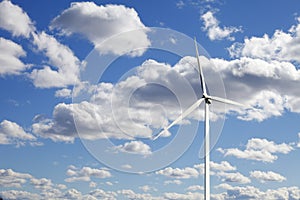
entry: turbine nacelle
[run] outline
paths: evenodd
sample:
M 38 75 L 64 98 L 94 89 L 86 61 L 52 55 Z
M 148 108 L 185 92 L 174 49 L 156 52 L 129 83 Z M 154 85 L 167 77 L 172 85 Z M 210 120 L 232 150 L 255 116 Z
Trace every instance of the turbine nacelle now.
M 205 103 L 209 104 L 213 103 L 212 102 L 211 98 L 207 95 L 203 94 L 202 98 L 204 98 L 205 102 Z

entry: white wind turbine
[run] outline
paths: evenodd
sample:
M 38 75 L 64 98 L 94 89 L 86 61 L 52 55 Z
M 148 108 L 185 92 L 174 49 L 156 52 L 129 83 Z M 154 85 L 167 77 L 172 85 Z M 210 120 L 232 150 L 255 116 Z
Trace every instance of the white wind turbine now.
M 209 137 L 210 139 L 209 132 L 210 134 L 209 119 L 209 107 L 212 102 L 212 100 L 218 102 L 239 106 L 245 107 L 245 105 L 239 103 L 231 100 L 209 95 L 207 92 L 206 85 L 201 65 L 200 64 L 198 49 L 196 39 L 193 41 L 195 42 L 196 54 L 199 71 L 200 80 L 202 89 L 202 96 L 203 97 L 198 100 L 186 110 L 175 120 L 167 127 L 165 127 L 163 131 L 160 132 L 160 133 L 153 137 L 153 140 L 155 140 L 159 137 L 166 131 L 179 122 L 187 116 L 197 108 L 198 108 L 203 101 L 205 102 L 205 124 L 204 128 L 205 134 L 204 151 L 205 159 L 204 168 L 205 166 L 204 188 L 204 194 L 205 200 L 210 200 L 210 153 L 209 155 L 210 148 Z

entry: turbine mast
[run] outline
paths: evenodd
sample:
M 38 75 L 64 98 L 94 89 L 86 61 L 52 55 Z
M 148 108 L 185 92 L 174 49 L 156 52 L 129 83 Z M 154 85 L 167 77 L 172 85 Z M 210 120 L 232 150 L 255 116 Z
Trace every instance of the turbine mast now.
M 204 164 L 205 171 L 204 180 L 204 199 L 206 200 L 210 200 L 210 138 L 209 133 L 210 129 L 209 124 L 209 106 L 211 103 L 211 99 L 208 97 L 206 89 L 206 85 L 202 68 L 200 64 L 198 48 L 196 38 L 194 39 L 195 45 L 197 62 L 199 70 L 199 74 L 202 88 L 203 97 L 205 100 L 205 117 L 204 136 L 204 153 L 205 157 Z
M 210 136 L 209 131 L 210 133 L 209 115 L 209 103 L 205 102 L 205 136 L 204 134 L 205 144 L 204 142 L 205 150 L 204 154 L 205 156 L 205 161 L 204 166 L 205 170 L 204 185 L 204 194 L 205 200 L 210 200 Z

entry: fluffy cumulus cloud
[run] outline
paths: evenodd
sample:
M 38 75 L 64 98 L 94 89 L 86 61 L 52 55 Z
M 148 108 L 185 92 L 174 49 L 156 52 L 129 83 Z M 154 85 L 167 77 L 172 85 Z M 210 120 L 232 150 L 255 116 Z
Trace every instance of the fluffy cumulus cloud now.
M 221 171 L 235 171 L 236 169 L 236 167 L 231 165 L 230 163 L 226 161 L 222 161 L 221 163 L 216 163 L 211 161 L 210 164 L 210 166 L 212 170 Z
M 287 179 L 283 176 L 277 173 L 270 171 L 265 172 L 261 171 L 251 171 L 250 174 L 251 177 L 256 179 L 262 182 L 273 181 L 281 182 L 286 180 Z
M 65 179 L 66 182 L 86 181 L 91 181 L 91 178 L 98 178 L 102 179 L 111 177 L 112 176 L 108 169 L 105 168 L 101 169 L 97 169 L 88 167 L 84 167 L 80 169 L 79 169 L 74 166 L 69 166 L 69 168 L 66 173 L 69 178 Z
M 182 169 L 178 168 L 167 167 L 167 168 L 158 171 L 155 173 L 161 175 L 166 176 L 171 178 L 182 179 L 194 178 L 198 177 L 199 173 L 198 172 L 195 168 L 187 167 Z
M 300 191 L 298 187 L 285 187 L 274 189 L 269 189 L 265 191 L 262 191 L 258 188 L 251 186 L 247 186 L 243 187 L 239 186 L 232 186 L 228 184 L 222 184 L 216 187 L 226 189 L 226 192 L 219 195 L 220 199 L 268 199 L 272 199 L 276 200 L 285 199 L 294 200 L 299 199 L 300 195 Z
M 299 63 L 300 62 L 299 53 L 300 47 L 299 43 L 300 35 L 300 18 L 297 19 L 297 24 L 291 27 L 287 33 L 281 30 L 276 30 L 272 36 L 266 34 L 261 37 L 256 37 L 246 38 L 243 43 L 236 43 L 232 45 L 229 49 L 230 54 L 234 57 L 239 57 L 244 56 L 253 58 L 257 58 L 265 60 L 291 61 L 295 61 Z
M 258 109 L 246 110 L 247 114 L 243 116 L 243 111 L 237 111 L 241 112 L 240 119 L 247 120 L 254 120 L 262 121 L 273 116 L 281 116 L 284 112 L 285 108 L 294 112 L 299 112 L 299 107 L 297 103 L 299 99 L 297 98 L 298 92 L 296 89 L 300 78 L 300 72 L 292 63 L 288 62 L 274 60 L 270 61 L 245 57 L 229 61 L 221 59 L 213 59 L 214 64 L 219 68 L 222 73 L 225 86 L 230 88 L 227 92 L 227 97 L 235 99 L 239 99 L 239 101 Z M 239 91 L 245 91 L 243 94 Z
M 203 192 L 196 192 L 199 190 L 203 190 L 203 187 L 198 185 L 192 185 L 188 187 L 184 193 L 170 191 L 154 196 L 151 191 L 155 192 L 157 188 L 147 185 L 145 185 L 138 188 L 143 192 L 138 193 L 130 189 L 120 189 L 112 191 L 101 189 L 94 189 L 84 193 L 76 189 L 67 187 L 66 185 L 53 183 L 51 179 L 43 178 L 37 178 L 27 173 L 22 173 L 14 171 L 10 169 L 0 169 L 0 185 L 2 189 L 0 192 L 0 196 L 5 199 L 74 199 L 78 200 L 85 199 L 98 200 L 96 199 L 111 200 L 121 199 L 152 200 L 159 200 L 176 199 L 181 200 L 185 199 L 189 200 L 194 199 L 203 199 Z M 263 191 L 253 186 L 232 186 L 226 183 L 222 183 L 214 188 L 224 190 L 224 192 L 217 194 L 211 194 L 211 198 L 214 200 L 239 199 L 272 199 L 276 200 L 285 199 L 296 200 L 300 198 L 300 189 L 297 187 L 285 187 Z M 87 169 L 78 169 L 74 166 L 70 166 L 71 171 L 67 172 L 72 176 L 76 176 L 87 175 L 92 177 L 99 176 L 103 177 L 103 174 L 97 170 Z M 28 188 L 32 186 L 31 192 L 22 190 L 26 187 Z
M 103 138 L 133 139 L 137 137 L 150 138 L 153 133 L 153 128 L 158 129 L 167 125 L 168 121 L 176 119 L 182 111 L 192 104 L 196 100 L 199 88 L 199 78 L 193 66 L 196 66 L 196 59 L 192 57 L 185 57 L 173 66 L 152 60 L 147 60 L 136 68 L 137 73 L 115 84 L 107 83 L 83 87 L 90 95 L 88 100 L 71 104 L 58 103 L 53 112 L 53 119 L 41 121 L 33 125 L 34 133 L 56 140 L 73 141 L 77 135 L 73 117 L 74 116 L 77 128 L 80 132 L 82 138 L 88 139 Z M 229 106 L 227 107 L 236 113 L 241 120 L 256 120 L 261 121 L 273 116 L 281 116 L 288 104 L 287 94 L 294 95 L 300 92 L 294 89 L 300 76 L 295 67 L 290 63 L 281 63 L 276 61 L 269 63 L 265 61 L 248 58 L 230 61 L 219 59 L 208 59 L 200 57 L 207 79 L 209 88 L 212 94 L 220 95 L 220 87 L 213 83 L 217 72 L 221 72 L 227 90 L 227 98 L 237 100 L 242 103 L 255 107 L 255 109 L 247 109 Z M 221 105 L 215 104 L 212 116 L 216 118 L 219 114 L 224 113 L 224 109 Z M 199 110 L 187 117 L 194 119 L 202 120 L 203 116 Z M 290 85 L 289 90 L 284 90 L 286 84 Z M 192 98 L 179 98 L 189 96 Z
M 192 185 L 187 188 L 185 189 L 188 191 L 195 191 L 199 190 L 203 191 L 204 189 L 204 187 L 199 185 Z
M 132 190 L 128 189 L 122 189 L 124 190 L 120 190 L 118 191 L 119 197 L 120 197 L 124 199 L 128 199 L 145 200 L 149 199 L 154 200 L 160 200 L 164 199 L 161 197 L 157 197 L 153 196 L 149 193 L 137 193 Z
M 52 183 L 52 180 L 45 178 L 39 178 L 41 179 L 35 177 L 30 174 L 26 173 L 17 172 L 11 169 L 0 169 L 0 185 L 3 189 L 7 188 L 8 189 L 0 192 L 0 196 L 5 199 L 53 199 L 58 198 L 62 196 L 64 192 L 63 192 L 68 186 L 61 184 L 56 184 Z M 26 191 L 21 190 L 26 187 L 30 187 L 31 186 L 38 191 L 37 193 L 33 193 Z M 7 190 L 11 188 L 13 190 Z
M 225 149 L 220 148 L 217 150 L 224 154 L 224 156 L 234 156 L 238 158 L 266 162 L 274 162 L 279 157 L 275 154 L 281 153 L 286 154 L 293 150 L 293 146 L 290 145 L 285 143 L 277 144 L 276 143 L 272 141 L 268 141 L 267 139 L 253 138 L 249 140 L 248 141 L 248 142 L 245 149 L 241 150 L 237 148 L 233 148 Z
M 15 36 L 23 36 L 27 38 L 29 37 L 31 32 L 35 30 L 33 23 L 29 17 L 19 6 L 12 4 L 12 2 L 7 0 L 5 0 L 0 3 L 0 28 L 2 28 L 6 30 L 11 32 Z
M 29 39 L 36 48 L 34 53 L 42 52 L 47 59 L 43 63 L 44 65 L 34 69 L 28 74 L 36 87 L 46 88 L 53 87 L 65 87 L 69 85 L 77 84 L 79 81 L 79 72 L 81 64 L 79 60 L 74 54 L 70 48 L 57 41 L 55 37 L 44 32 L 40 32 L 36 31 L 34 26 L 27 14 L 18 6 L 13 4 L 9 1 L 4 0 L 0 4 L 0 27 L 11 32 L 16 36 L 23 36 Z M 38 66 L 40 64 L 25 65 L 19 58 L 26 55 L 26 54 L 20 45 L 14 43 L 14 42 L 0 38 L 0 54 L 1 55 L 0 64 L 4 67 L 1 67 L 0 74 L 19 74 L 26 69 L 30 67 Z
M 153 60 L 147 60 L 141 66 L 137 68 L 137 75 L 131 76 L 124 80 L 116 84 L 106 83 L 101 83 L 95 86 L 88 86 L 84 88 L 90 95 L 88 101 L 81 101 L 77 103 L 69 104 L 61 103 L 55 106 L 53 113 L 53 119 L 44 119 L 32 125 L 33 132 L 39 135 L 53 139 L 55 141 L 73 141 L 77 135 L 76 128 L 84 139 L 99 139 L 103 138 L 132 139 L 136 137 L 150 138 L 153 132 L 152 129 L 158 129 L 168 124 L 167 119 L 175 120 L 181 112 L 181 106 L 185 109 L 193 103 L 193 98 L 181 98 L 180 107 L 176 98 L 172 92 L 178 93 L 182 97 L 189 94 L 194 95 L 194 101 L 196 98 L 193 87 L 197 88 L 199 83 L 193 68 L 188 69 L 178 66 L 174 68 L 167 64 L 163 63 L 159 63 Z M 190 83 L 180 74 L 184 74 L 191 77 L 192 83 Z M 198 113 L 194 113 L 190 117 L 202 119 Z M 74 122 L 74 117 L 76 122 L 76 127 Z
M 260 109 L 249 111 L 247 116 L 239 118 L 246 120 L 256 119 L 260 121 L 273 116 L 278 116 L 282 115 L 285 109 L 294 112 L 300 113 L 299 101 L 299 92 L 296 88 L 300 80 L 300 72 L 298 67 L 299 63 L 299 47 L 298 43 L 299 37 L 300 24 L 298 19 L 297 24 L 291 27 L 289 31 L 285 32 L 281 30 L 276 30 L 273 36 L 264 35 L 263 37 L 256 37 L 246 38 L 243 43 L 234 43 L 229 49 L 230 54 L 235 59 L 228 60 L 213 58 L 214 63 L 222 73 L 225 86 L 230 88 L 227 92 L 228 97 L 237 97 L 246 103 Z M 244 100 L 245 96 L 241 93 L 237 94 L 238 91 L 247 91 L 243 94 L 248 95 L 249 101 Z
M 300 80 L 299 61 L 299 52 L 300 48 L 299 44 L 300 34 L 300 20 L 298 17 L 296 26 L 294 25 L 286 32 L 282 30 L 276 30 L 272 36 L 266 34 L 261 37 L 256 37 L 246 38 L 243 43 L 235 43 L 229 48 L 229 52 L 234 59 L 234 60 L 227 61 L 219 59 L 216 62 L 231 70 L 233 75 L 230 79 L 235 82 L 233 76 L 242 78 L 247 81 L 247 86 L 238 84 L 238 86 L 243 87 L 249 91 L 254 92 L 253 99 L 251 103 L 260 107 L 264 107 L 270 112 L 253 112 L 249 119 L 254 118 L 259 118 L 263 120 L 271 116 L 279 116 L 283 113 L 284 109 L 299 113 L 300 111 L 299 102 L 300 102 L 298 89 L 296 89 Z M 261 102 L 264 97 L 265 103 Z M 256 85 L 256 90 L 254 89 L 254 85 Z
M 151 44 L 146 35 L 147 30 L 145 26 L 141 21 L 137 13 L 133 8 L 129 8 L 122 5 L 104 5 L 99 6 L 92 2 L 77 2 L 71 4 L 71 6 L 54 19 L 51 24 L 51 28 L 60 30 L 62 34 L 69 35 L 75 33 L 83 35 L 92 42 L 101 53 L 113 53 L 119 55 L 126 53 L 128 53 L 133 56 L 140 55 L 144 52 L 142 51 L 127 52 L 136 48 L 147 47 Z M 105 40 L 116 34 L 119 34 L 116 39 L 105 44 Z M 133 32 L 128 34 L 120 34 L 120 33 L 131 31 L 136 30 Z
M 201 200 L 203 199 L 203 195 L 202 193 L 194 192 L 188 192 L 184 194 L 180 193 L 172 192 L 168 192 L 170 193 L 165 193 L 164 195 L 164 199 L 171 200 Z
M 132 141 L 128 142 L 124 143 L 126 144 L 116 146 L 115 149 L 115 150 L 129 153 L 145 155 L 148 155 L 152 153 L 151 150 L 150 146 L 146 144 L 141 141 Z
M 34 199 L 41 199 L 42 197 L 38 194 L 31 193 L 26 191 L 12 190 L 8 190 L 10 191 L 1 191 L 0 194 L 2 197 L 2 198 L 7 199 L 27 199 L 25 200 Z
M 36 46 L 38 51 L 43 52 L 48 59 L 46 63 L 50 64 L 45 66 L 41 69 L 35 69 L 31 72 L 29 76 L 33 81 L 34 86 L 43 88 L 56 87 L 63 87 L 79 83 L 79 74 L 81 63 L 71 50 L 70 48 L 60 43 L 52 36 L 44 32 L 40 33 L 33 33 L 33 42 Z
M 75 120 L 83 138 L 88 139 L 103 138 L 108 137 L 122 139 L 133 139 L 137 137 L 150 138 L 154 132 L 151 128 L 159 129 L 178 117 L 181 112 L 193 103 L 198 93 L 199 87 L 199 78 L 195 69 L 196 61 L 194 57 L 185 57 L 173 66 L 148 59 L 137 68 L 137 73 L 116 84 L 106 83 L 101 83 L 95 86 L 88 86 L 94 92 L 89 101 L 70 104 L 59 104 L 54 108 L 53 119 L 42 121 L 33 125 L 34 132 L 44 137 L 48 137 L 56 141 L 60 140 L 71 141 L 77 136 L 72 116 L 79 120 Z M 297 89 L 300 78 L 300 72 L 292 62 L 282 60 L 266 59 L 251 57 L 242 57 L 231 60 L 227 60 L 215 58 L 209 60 L 201 57 L 201 62 L 203 66 L 208 86 L 212 94 L 219 95 L 221 90 L 213 81 L 218 73 L 224 81 L 227 97 L 255 108 L 251 109 L 228 106 L 229 110 L 234 111 L 240 120 L 253 120 L 262 121 L 274 116 L 280 116 L 287 110 L 294 112 L 300 112 L 300 93 Z M 214 104 L 214 112 L 211 117 L 217 118 L 218 114 L 225 112 L 219 104 Z M 203 116 L 199 110 L 189 115 L 190 119 L 202 120 Z M 180 101 L 178 107 L 178 96 L 177 91 L 181 91 L 179 96 L 191 96 L 191 98 Z M 100 122 L 101 131 L 97 128 Z M 157 83 L 152 85 L 148 83 Z
M 118 199 L 116 197 L 118 196 L 116 192 L 109 191 L 105 191 L 101 189 L 96 189 L 88 193 L 88 195 L 84 195 L 86 196 L 84 198 L 88 199 L 89 198 L 97 200 L 96 199 L 110 200 L 114 200 Z
M 227 182 L 234 182 L 242 184 L 250 183 L 252 181 L 247 177 L 238 172 L 231 173 L 225 172 L 219 172 L 218 171 L 217 176 L 221 177 L 221 180 Z
M 216 173 L 223 172 L 231 171 L 235 171 L 236 169 L 236 167 L 231 165 L 230 163 L 226 161 L 222 161 L 221 163 L 218 163 L 211 161 L 210 162 L 211 175 L 216 175 Z M 204 164 L 202 163 L 200 164 L 198 164 L 194 165 L 194 168 L 199 170 L 199 173 L 203 175 L 205 173 L 204 170 Z
M 32 178 L 32 175 L 26 173 L 22 173 L 16 172 L 11 169 L 0 169 L 0 186 L 4 188 L 5 187 L 12 187 L 21 188 L 28 180 Z
M 64 89 L 57 90 L 55 93 L 55 97 L 66 98 L 71 98 L 72 96 L 72 92 L 71 90 L 67 88 L 62 88 Z
M 220 40 L 225 39 L 232 40 L 236 39 L 232 36 L 232 34 L 237 32 L 241 32 L 241 28 L 232 27 L 228 27 L 224 26 L 225 27 L 220 27 L 220 22 L 216 19 L 215 14 L 213 11 L 207 11 L 207 12 L 201 15 L 201 20 L 202 18 L 204 24 L 203 29 L 203 30 L 207 31 L 207 34 L 210 40 Z
M 26 56 L 26 53 L 20 45 L 10 40 L 0 37 L 0 64 L 1 66 L 0 71 L 0 75 L 4 75 L 19 74 L 23 71 L 29 67 L 29 65 L 24 64 L 20 58 Z
M 36 137 L 31 134 L 26 132 L 22 127 L 17 124 L 17 123 L 6 120 L 3 120 L 0 124 L 0 144 L 14 144 L 18 146 L 23 145 L 28 141 L 30 142 L 34 142 L 36 139 Z

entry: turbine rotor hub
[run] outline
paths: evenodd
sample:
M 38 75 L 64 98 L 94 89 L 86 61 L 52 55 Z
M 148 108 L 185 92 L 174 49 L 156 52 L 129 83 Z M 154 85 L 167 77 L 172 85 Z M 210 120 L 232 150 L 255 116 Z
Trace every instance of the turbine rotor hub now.
M 205 99 L 205 103 L 210 104 L 212 103 L 211 98 L 210 99 L 207 95 L 203 94 L 203 97 L 201 97 Z

